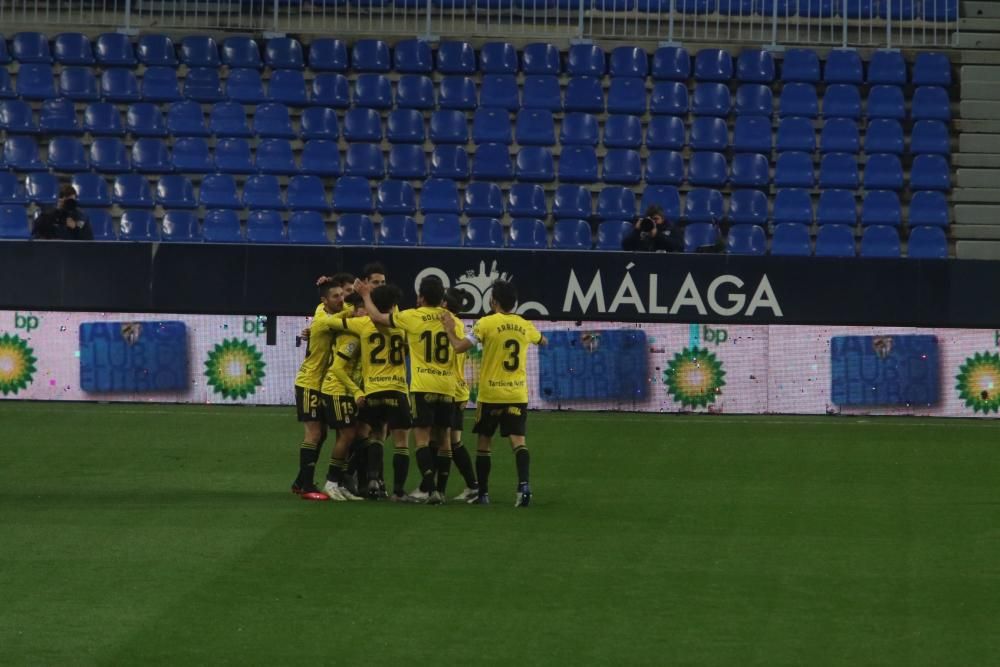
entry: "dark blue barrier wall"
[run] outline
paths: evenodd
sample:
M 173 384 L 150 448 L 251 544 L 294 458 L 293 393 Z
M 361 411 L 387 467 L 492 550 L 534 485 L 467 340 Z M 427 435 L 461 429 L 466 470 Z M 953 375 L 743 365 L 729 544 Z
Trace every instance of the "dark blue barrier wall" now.
M 1000 262 L 964 261 L 795 258 L 584 252 L 451 249 L 349 248 L 297 246 L 27 242 L 0 242 L 0 309 L 28 309 L 240 314 L 311 314 L 316 302 L 315 277 L 341 270 L 358 272 L 366 262 L 378 259 L 388 266 L 390 281 L 399 285 L 412 301 L 414 285 L 421 275 L 439 274 L 448 284 L 462 286 L 473 295 L 467 312 L 474 314 L 488 309 L 488 285 L 498 277 L 512 278 L 520 290 L 520 310 L 529 317 L 559 319 L 816 324 L 912 325 L 959 327 L 994 327 L 1000 324 L 1000 301 L 992 293 L 1000 281 Z

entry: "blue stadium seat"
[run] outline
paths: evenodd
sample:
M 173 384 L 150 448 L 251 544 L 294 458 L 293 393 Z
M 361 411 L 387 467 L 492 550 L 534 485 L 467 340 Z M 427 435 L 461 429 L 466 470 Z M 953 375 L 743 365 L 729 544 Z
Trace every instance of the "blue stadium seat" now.
M 318 176 L 310 175 L 295 175 L 288 182 L 286 195 L 288 207 L 293 210 L 329 211 L 331 207 L 327 200 L 323 182 Z
M 132 168 L 140 173 L 159 174 L 172 172 L 172 165 L 169 150 L 162 139 L 152 138 L 140 138 L 135 141 L 132 148 Z
M 779 189 L 775 197 L 773 215 L 775 223 L 800 223 L 811 226 L 813 220 L 812 202 L 809 190 L 801 189 Z
M 205 213 L 202 231 L 204 241 L 212 243 L 242 243 L 244 238 L 238 215 L 234 210 L 210 210 Z
M 169 135 L 166 123 L 157 105 L 147 102 L 141 102 L 130 105 L 126 112 L 126 130 L 136 137 L 165 137 Z
M 396 93 L 396 103 L 398 108 L 428 110 L 433 109 L 435 105 L 433 83 L 428 76 L 420 74 L 406 74 L 399 78 Z
M 151 67 L 146 69 L 142 80 L 141 93 L 130 70 L 108 70 L 102 76 L 102 89 L 104 98 L 110 101 L 121 102 L 142 99 L 151 102 L 172 102 L 182 99 L 176 69 L 163 67 Z M 201 98 L 214 97 L 211 93 L 212 75 L 203 73 L 199 75 L 208 80 L 206 89 L 202 92 L 195 84 L 191 89 L 191 94 L 187 97 L 201 101 L 208 101 Z M 186 89 L 193 83 L 190 79 L 186 79 Z
M 949 223 L 949 215 L 948 206 L 944 193 L 937 191 L 919 191 L 912 194 L 909 207 L 909 224 L 911 228 L 915 226 L 932 226 L 947 227 Z
M 229 174 L 212 174 L 204 177 L 200 183 L 199 194 L 201 205 L 209 211 L 216 209 L 242 209 L 237 193 L 235 178 Z
M 414 144 L 393 145 L 390 149 L 388 164 L 388 177 L 399 179 L 416 179 L 421 180 L 427 177 L 427 169 L 426 158 L 423 145 Z
M 899 122 L 895 120 L 883 119 L 876 119 L 869 122 L 865 139 L 865 152 L 869 154 L 878 153 L 889 153 L 899 155 L 903 154 L 904 144 L 903 131 Z
M 913 65 L 912 82 L 914 86 L 939 86 L 946 87 L 950 86 L 952 81 L 951 70 L 951 64 L 947 55 L 943 53 L 927 52 L 922 52 L 917 54 Z
M 820 141 L 820 153 L 840 152 L 847 153 L 858 153 L 860 149 L 860 142 L 858 124 L 853 120 L 844 118 L 828 119 L 823 126 Z M 892 121 L 873 121 L 877 122 L 894 122 Z
M 766 226 L 768 218 L 768 204 L 767 195 L 759 190 L 749 189 L 751 190 L 734 190 L 730 199 L 729 218 L 730 223 L 734 225 L 753 225 Z
M 605 108 L 602 85 L 600 79 L 589 77 L 576 77 L 569 80 L 565 94 L 564 107 L 567 112 L 576 111 L 580 112 L 603 113 Z
M 911 143 L 910 152 L 914 154 L 921 154 L 928 153 L 946 155 L 951 155 L 951 140 L 947 125 L 941 121 L 931 120 L 920 120 L 915 123 L 911 131 Z
M 640 182 L 642 175 L 640 154 L 638 150 L 622 148 L 613 148 L 608 150 L 604 157 L 601 178 L 605 183 L 634 185 Z
M 175 211 L 166 211 L 161 223 L 162 229 L 161 240 L 165 242 L 199 242 L 203 240 L 197 217 L 193 211 L 179 210 Z
M 109 211 L 102 209 L 85 209 L 85 212 L 88 217 L 93 237 L 95 241 L 114 241 L 118 239 Z
M 76 101 L 96 101 L 100 99 L 99 89 L 97 80 L 92 71 L 89 67 L 65 67 L 60 74 L 58 80 L 58 95 Z
M 792 116 L 798 116 L 815 119 L 818 115 L 818 99 L 814 85 L 806 83 L 786 83 L 779 98 L 779 116 L 783 117 Z
M 11 57 L 9 52 L 8 52 L 6 40 L 0 34 L 0 65 L 7 65 L 11 63 Z M 0 68 L 0 70 L 5 70 L 5 68 Z
M 267 98 L 260 72 L 253 69 L 235 69 L 230 71 L 225 86 L 225 91 L 228 99 L 246 104 L 259 104 L 265 102 Z
M 336 113 L 331 107 L 312 107 L 303 110 L 300 120 L 300 136 L 303 140 L 320 139 L 336 141 L 339 137 L 339 126 Z M 399 113 L 405 113 L 402 109 Z
M 863 226 L 880 225 L 890 225 L 898 228 L 902 223 L 902 214 L 898 196 L 895 192 L 884 190 L 867 190 L 862 206 L 861 222 Z
M 627 77 L 644 79 L 648 73 L 648 58 L 646 53 L 642 48 L 631 46 L 620 46 L 613 49 L 610 58 L 610 73 L 612 77 Z
M 645 83 L 644 79 L 630 77 L 626 78 L 619 77 L 611 80 L 608 96 L 607 105 L 608 113 L 632 114 L 641 115 L 645 114 L 647 110 Z
M 265 46 L 265 64 L 274 69 L 301 70 L 305 67 L 302 45 L 297 39 L 285 37 L 267 39 Z M 323 42 L 337 40 L 328 40 L 320 39 L 312 42 L 310 49 L 312 56 L 312 51 L 319 48 L 320 62 L 311 69 L 322 70 L 329 62 L 323 62 Z M 346 53 L 341 44 L 341 51 L 344 55 L 343 59 L 346 65 Z M 329 48 L 326 53 L 330 53 Z
M 47 37 L 39 32 L 20 32 L 13 35 L 11 39 L 11 56 L 21 64 L 32 63 L 43 63 L 47 64 L 52 62 L 52 58 Z
M 209 126 L 212 134 L 219 138 L 247 138 L 253 135 L 248 123 L 246 114 L 243 105 L 236 102 L 220 102 L 213 105 L 210 114 Z
M 525 46 L 522 53 L 522 69 L 526 75 L 557 75 L 561 73 L 561 61 L 558 48 L 548 43 L 532 43 Z
M 35 122 L 31 107 L 27 102 L 16 100 L 2 100 L 0 104 L 0 129 L 10 134 L 38 134 L 38 127 Z
M 691 155 L 688 172 L 688 182 L 694 186 L 723 187 L 728 179 L 728 166 L 724 155 L 717 152 L 696 152 Z
M 591 44 L 576 44 L 571 46 L 567 54 L 566 70 L 569 75 L 575 77 L 583 76 L 592 77 L 602 77 L 606 70 L 606 57 L 604 51 L 598 46 Z
M 686 143 L 684 122 L 681 118 L 673 116 L 652 116 L 647 124 L 645 142 L 646 147 L 651 150 L 659 149 L 682 150 Z M 604 140 L 607 142 L 607 129 Z M 739 120 L 737 120 L 737 129 L 739 126 Z M 768 151 L 770 141 L 768 138 Z
M 541 220 L 521 217 L 513 219 L 511 223 L 509 247 L 513 248 L 530 249 L 546 248 L 548 244 L 547 230 Z
M 689 222 L 684 229 L 684 251 L 689 253 L 693 252 L 697 252 L 703 249 L 712 248 L 719 242 L 719 230 L 717 225 L 711 222 L 702 222 Z
M 418 241 L 418 232 L 415 220 L 409 216 L 392 215 L 382 217 L 379 235 L 379 244 L 386 246 L 416 246 Z
M 340 154 L 337 146 L 337 142 L 333 140 L 312 139 L 305 142 L 300 155 L 300 173 L 326 177 L 338 176 L 341 174 Z
M 177 137 L 174 141 L 171 156 L 173 169 L 175 172 L 200 174 L 215 172 L 215 163 L 209 151 L 206 139 L 199 137 Z
M 298 211 L 292 213 L 288 221 L 287 238 L 290 243 L 297 244 L 320 244 L 325 245 L 330 243 L 323 215 L 316 211 Z
M 691 68 L 690 56 L 683 47 L 660 47 L 654 53 L 652 60 L 652 77 L 656 80 L 664 80 L 684 82 L 690 78 Z
M 595 183 L 598 179 L 598 162 L 595 148 L 584 146 L 566 146 L 561 150 L 559 165 L 559 181 L 569 183 Z
M 346 72 L 348 68 L 348 61 L 346 45 L 342 40 L 333 38 L 320 38 L 312 41 L 309 46 L 309 58 L 308 62 L 310 70 L 327 72 L 331 71 L 338 72 Z
M 421 227 L 422 231 L 422 245 L 438 247 L 458 247 L 462 245 L 462 231 L 458 214 L 431 214 L 425 216 Z
M 907 85 L 907 71 L 905 61 L 901 52 L 897 50 L 876 50 L 869 59 L 867 81 L 871 85 L 877 85 L 881 84 L 903 86 Z
M 48 167 L 57 172 L 74 172 L 87 171 L 90 167 L 86 151 L 80 140 L 72 137 L 55 137 L 48 144 Z
M 178 64 L 175 48 L 170 38 L 165 35 L 157 34 L 143 34 L 137 39 L 136 52 L 138 60 L 147 67 L 169 67 L 176 68 Z
M 6 163 L 7 167 L 17 171 L 44 171 L 48 168 L 41 160 L 38 153 L 38 148 L 33 138 L 26 136 L 8 136 L 3 145 L 3 159 L 1 163 Z
M 555 144 L 555 127 L 552 112 L 544 109 L 523 109 L 517 113 L 515 132 L 517 143 L 524 145 L 532 145 L 551 146 Z M 479 113 L 477 109 L 477 118 Z
M 507 42 L 489 42 L 482 45 L 480 52 L 480 71 L 487 74 L 516 74 L 518 70 L 518 59 L 517 52 L 514 46 Z
M 583 220 L 571 219 L 561 219 L 555 221 L 553 228 L 553 248 L 571 250 L 590 249 L 593 244 L 589 223 Z
M 695 88 L 694 94 L 691 98 L 691 111 L 696 115 L 703 115 L 727 117 L 732 107 L 730 91 L 726 84 L 718 83 L 698 83 Z
M 856 156 L 852 154 L 836 153 L 830 153 L 823 156 L 820 168 L 819 184 L 821 188 L 848 189 L 858 189 L 859 181 Z
M 246 237 L 248 242 L 255 243 L 284 243 L 288 240 L 284 224 L 278 211 L 256 210 L 249 213 L 247 220 Z
M 137 242 L 154 242 L 160 240 L 160 231 L 152 212 L 143 210 L 128 210 L 123 213 L 119 225 L 119 240 Z
M 710 223 L 717 224 L 721 222 L 724 216 L 724 200 L 722 194 L 717 190 L 709 188 L 694 188 L 688 192 L 685 202 L 685 218 L 688 223 Z
M 181 62 L 189 67 L 217 68 L 222 64 L 219 54 L 218 47 L 213 37 L 202 35 L 185 36 L 181 41 L 179 52 Z
M 173 174 L 163 176 L 157 180 L 155 197 L 156 203 L 166 209 L 194 209 L 198 207 L 197 201 L 192 183 L 186 176 Z
M 645 180 L 647 184 L 657 184 L 680 185 L 684 180 L 684 161 L 680 152 L 661 150 L 655 150 L 649 152 L 646 164 Z
M 392 91 L 389 79 L 385 75 L 369 73 L 370 74 L 360 74 L 355 81 L 353 99 L 355 106 L 384 110 L 392 107 Z
M 948 255 L 947 240 L 943 229 L 934 227 L 911 227 L 908 241 L 907 256 L 914 259 L 947 259 Z
M 153 195 L 145 176 L 133 173 L 119 174 L 115 179 L 112 190 L 112 203 L 125 208 L 154 208 L 155 202 Z
M 343 136 L 349 142 L 380 142 L 382 138 L 382 129 L 381 118 L 378 112 L 373 109 L 359 108 L 354 108 L 347 111 L 344 118 Z
M 769 84 L 775 79 L 775 68 L 772 54 L 765 50 L 745 50 L 740 53 L 737 60 L 736 75 L 738 80 L 742 82 Z
M 92 47 L 88 37 L 80 33 L 62 33 L 55 36 L 53 40 L 53 52 L 55 61 L 65 66 L 89 66 L 95 63 Z
M 382 214 L 402 214 L 411 215 L 416 212 L 416 197 L 412 186 L 407 181 L 391 180 L 385 180 L 379 184 L 376 195 L 376 210 Z
M 668 185 L 649 185 L 644 189 L 642 199 L 640 206 L 640 210 L 645 211 L 651 206 L 655 205 L 661 207 L 664 212 L 667 221 L 675 223 L 680 220 L 681 214 L 680 196 L 676 187 Z
M 812 155 L 806 152 L 794 151 L 790 151 L 779 154 L 774 174 L 774 186 L 781 188 L 812 188 L 815 184 L 815 178 Z
M 77 193 L 77 200 L 79 205 L 85 207 L 111 207 L 111 198 L 107 183 L 102 176 L 92 173 L 82 173 L 73 175 L 71 182 Z
M 891 190 L 898 191 L 903 189 L 903 173 L 901 164 L 898 156 L 890 154 L 869 154 L 864 171 L 864 189 L 869 190 Z
M 832 224 L 853 226 L 857 225 L 858 215 L 854 192 L 850 190 L 831 189 L 822 191 L 819 201 L 817 215 L 817 224 L 822 225 Z
M 870 119 L 885 118 L 903 121 L 905 115 L 903 94 L 902 89 L 896 86 L 877 85 L 872 87 L 869 92 L 867 107 L 867 115 Z M 916 93 L 913 100 L 916 105 Z
M 511 125 L 509 113 L 503 109 L 480 107 L 474 113 L 472 125 L 472 137 L 475 144 L 489 143 L 498 143 L 509 144 L 513 142 L 511 131 Z
M 447 213 L 456 214 L 460 213 L 459 197 L 457 183 L 449 179 L 431 178 L 426 181 L 421 189 L 420 204 L 420 212 L 425 213 Z
M 796 117 L 786 117 L 781 119 L 778 129 L 775 148 L 779 151 L 799 151 L 811 153 L 816 149 L 816 139 L 812 121 L 808 118 Z
M 293 139 L 297 136 L 292 127 L 289 109 L 284 104 L 276 103 L 267 103 L 257 106 L 254 117 L 254 133 L 260 138 L 276 138 Z
M 605 120 L 603 145 L 608 148 L 628 148 L 637 149 L 641 147 L 643 142 L 641 121 L 638 116 L 628 115 L 611 115 Z M 653 120 L 667 121 L 680 119 L 662 116 L 664 117 L 654 117 Z
M 271 77 L 268 84 L 267 99 L 273 102 L 278 102 L 297 107 L 304 106 L 308 103 L 307 89 L 303 72 L 299 70 L 276 70 L 271 73 Z
M 349 85 L 347 79 L 343 74 L 335 73 L 320 73 L 313 78 L 311 100 L 313 104 L 341 109 L 349 108 L 350 104 Z
M 890 18 L 894 21 L 910 21 L 917 17 L 918 13 L 915 0 L 882 0 L 879 4 L 879 10 L 878 15 L 884 19 Z M 940 7 L 944 8 L 945 3 L 942 2 Z
M 689 109 L 689 96 L 687 87 L 681 82 L 664 81 L 655 83 L 650 99 L 650 114 L 663 114 L 677 116 L 687 116 Z
M 752 255 L 761 256 L 766 254 L 767 246 L 766 232 L 760 225 L 739 225 L 731 229 L 726 240 L 727 253 L 731 254 Z
M 857 86 L 846 84 L 832 84 L 827 86 L 823 99 L 823 115 L 825 119 L 836 118 L 848 118 L 856 120 L 861 118 L 861 96 Z
M 44 63 L 20 64 L 16 82 L 17 95 L 26 100 L 42 100 L 56 97 L 52 66 Z
M 714 117 L 697 117 L 692 120 L 689 145 L 694 150 L 725 151 L 729 144 L 728 128 L 725 119 Z
M 571 145 L 596 146 L 598 142 L 598 124 L 595 116 L 589 113 L 581 112 L 570 112 L 565 115 L 561 124 L 560 135 L 560 143 L 565 146 Z
M 555 179 L 553 155 L 549 148 L 531 146 L 522 148 L 517 154 L 515 168 L 518 180 L 529 182 L 551 182 Z
M 374 241 L 374 227 L 368 215 L 360 214 L 347 214 L 339 216 L 336 228 L 336 244 L 347 246 L 372 245 Z
M 562 111 L 561 91 L 558 79 L 555 75 L 529 75 L 525 77 L 523 87 L 522 104 L 523 108 L 539 108 L 555 112 Z
M 617 186 L 611 186 L 604 189 L 599 193 L 596 214 L 597 219 L 605 221 L 612 220 L 619 220 L 632 221 L 636 215 L 636 201 L 634 192 L 628 188 Z M 620 241 L 617 247 L 620 248 Z
M 54 174 L 43 172 L 34 172 L 26 175 L 24 186 L 24 190 L 27 200 L 39 206 L 54 206 L 57 202 L 60 185 L 58 179 Z
M 900 258 L 900 243 L 898 234 L 894 226 L 876 225 L 864 229 L 861 241 L 861 256 L 877 258 Z
M 489 218 L 500 218 L 503 214 L 503 196 L 499 187 L 495 183 L 479 182 L 468 183 L 464 193 L 464 213 L 468 216 L 481 216 Z
M 546 199 L 543 189 L 538 184 L 516 183 L 511 186 L 507 196 L 507 212 L 513 218 L 545 218 L 548 214 Z M 575 188 L 579 186 L 568 186 Z
M 947 122 L 951 120 L 950 102 L 947 91 L 943 88 L 931 86 L 922 86 L 915 89 L 911 102 L 911 117 L 914 121 L 925 120 L 938 120 Z M 901 115 L 895 117 L 901 120 Z
M 602 250 L 622 250 L 622 240 L 631 232 L 633 222 L 629 221 L 619 220 L 608 220 L 603 222 L 598 226 L 596 244 L 596 248 Z
M 166 132 L 175 137 L 206 137 L 211 135 L 205 122 L 205 118 L 200 104 L 189 100 L 172 103 L 168 109 L 166 123 Z
M 856 253 L 854 234 L 852 228 L 842 225 L 830 224 L 820 228 L 816 239 L 815 256 L 820 257 L 854 257 Z
M 382 179 L 385 175 L 385 167 L 383 155 L 380 144 L 374 143 L 362 143 L 351 143 L 347 150 L 344 163 L 344 174 L 348 176 L 357 176 L 372 179 Z
M 252 175 L 244 182 L 242 200 L 243 206 L 252 210 L 282 210 L 286 208 L 277 176 L 269 174 Z
M 857 50 L 835 49 L 829 52 L 824 68 L 824 82 L 831 84 L 839 83 L 860 85 L 864 82 L 862 62 Z
M 217 102 L 226 99 L 217 70 L 205 68 L 195 68 L 188 71 L 184 84 L 184 97 L 203 103 Z M 148 69 L 143 80 L 150 75 Z M 150 99 L 146 94 L 144 88 L 144 99 Z
M 223 173 L 240 174 L 251 174 L 257 171 L 253 164 L 249 145 L 246 139 L 239 138 L 226 138 L 217 140 L 215 148 L 215 159 L 218 170 Z
M 433 71 L 434 60 L 430 43 L 425 40 L 409 39 L 395 43 L 393 50 L 393 69 L 397 72 L 405 74 L 428 74 Z
M 90 161 L 93 168 L 102 173 L 123 173 L 131 170 L 131 161 L 123 143 L 119 138 L 101 137 L 93 140 L 90 146 Z
M 517 111 L 520 107 L 519 94 L 516 77 L 508 74 L 492 74 L 483 76 L 481 84 L 479 105 L 485 107 L 494 107 L 504 109 L 508 111 Z
M 475 85 L 470 77 L 464 76 L 446 76 L 440 81 L 438 95 L 438 106 L 442 109 L 473 110 L 478 106 Z
M 473 74 L 476 70 L 476 58 L 475 51 L 469 43 L 462 41 L 442 41 L 438 46 L 436 57 L 436 70 L 443 74 Z
M 231 68 L 245 68 L 260 69 L 264 66 L 260 54 L 260 50 L 255 40 L 246 36 L 231 36 L 222 41 L 222 63 Z
M 10 172 L 0 172 L 0 205 L 27 205 L 28 198 L 16 175 Z
M 742 116 L 736 118 L 733 136 L 733 148 L 735 152 L 749 152 L 770 154 L 772 145 L 771 121 L 769 117 L 760 117 Z
M 96 62 L 103 67 L 134 67 L 138 64 L 131 41 L 127 35 L 119 33 L 102 33 L 97 39 L 95 44 Z
M 776 16 L 781 17 L 796 16 L 799 10 L 807 11 L 808 3 L 804 6 L 797 0 L 758 0 L 755 4 L 755 9 L 758 14 L 768 17 Z
M 467 144 L 469 139 L 469 125 L 464 113 L 457 110 L 438 110 L 432 114 L 430 122 L 430 140 L 436 144 Z
M 17 95 L 9 73 L 6 68 L 0 67 L 0 99 L 11 99 L 16 97 Z
M 733 77 L 733 63 L 732 56 L 726 51 L 722 49 L 701 49 L 695 56 L 694 73 L 696 81 L 727 82 Z
M 435 178 L 451 179 L 460 181 L 469 180 L 469 158 L 464 146 L 454 145 L 443 145 L 435 147 L 431 154 L 430 167 L 430 177 Z
M 927 154 L 916 155 L 913 160 L 910 173 L 910 186 L 912 190 L 923 190 L 946 191 L 951 189 L 950 169 L 946 159 L 943 155 Z
M 592 204 L 590 192 L 585 186 L 566 184 L 561 184 L 557 188 L 553 197 L 552 216 L 556 219 L 588 219 L 592 214 Z
M 480 248 L 501 248 L 504 244 L 504 232 L 499 220 L 495 217 L 471 217 L 468 222 L 466 232 L 465 246 Z
M 732 169 L 731 182 L 734 187 L 761 188 L 767 188 L 770 182 L 769 165 L 768 157 L 762 154 L 746 153 L 741 153 L 734 156 L 732 163 Z
M 773 98 L 771 90 L 768 86 L 761 84 L 746 83 L 739 86 L 735 99 L 735 110 L 737 115 L 760 116 L 770 117 L 773 112 Z
M 811 256 L 811 247 L 808 227 L 804 224 L 786 222 L 775 225 L 771 245 L 771 255 L 780 256 Z
M 817 53 L 810 49 L 789 49 L 785 53 L 782 63 L 781 79 L 786 83 L 805 83 L 814 84 L 820 81 L 820 63 Z

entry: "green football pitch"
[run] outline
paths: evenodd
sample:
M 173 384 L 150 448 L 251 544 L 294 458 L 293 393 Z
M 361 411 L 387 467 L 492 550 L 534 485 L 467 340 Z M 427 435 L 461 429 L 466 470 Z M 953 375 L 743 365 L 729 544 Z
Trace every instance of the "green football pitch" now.
M 306 503 L 287 492 L 296 467 L 300 430 L 291 409 L 29 403 L 0 402 L 0 665 L 144 664 L 343 665 L 688 665 L 990 665 L 1000 660 L 1000 426 L 988 421 L 536 413 L 528 420 L 535 501 L 529 509 L 513 509 L 514 465 L 507 445 L 495 448 L 491 506 Z M 461 489 L 455 474 L 450 495 Z

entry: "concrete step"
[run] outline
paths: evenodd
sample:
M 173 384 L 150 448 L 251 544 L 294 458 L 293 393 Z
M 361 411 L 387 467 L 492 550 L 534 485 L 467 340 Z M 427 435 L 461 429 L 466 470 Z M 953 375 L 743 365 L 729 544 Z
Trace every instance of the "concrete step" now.
M 979 226 L 985 225 L 993 227 L 1000 231 L 1000 205 L 996 205 L 982 204 L 978 205 L 964 204 L 959 204 L 954 207 L 954 217 L 956 224 Z
M 964 259 L 1000 260 L 1000 241 L 974 240 L 961 240 L 955 243 L 955 254 L 957 258 Z
M 1000 101 L 962 101 L 960 104 L 960 114 L 963 119 L 996 119 L 1000 118 Z
M 971 81 L 963 79 L 961 85 L 961 99 L 964 101 L 996 101 L 1000 100 L 1000 88 L 997 84 L 1000 79 L 1000 68 L 997 68 L 997 76 L 991 81 Z
M 996 154 L 985 154 L 968 153 L 955 155 L 953 159 L 953 165 L 957 167 L 980 168 L 1000 169 L 1000 155 Z
M 986 188 L 995 189 L 998 182 L 1000 182 L 1000 170 L 994 169 L 961 168 L 957 170 L 956 181 L 956 187 L 965 188 Z
M 960 241 L 965 240 L 991 240 L 1000 241 L 1000 226 L 982 225 L 960 225 L 956 224 L 951 227 L 950 234 L 956 240 Z
M 964 49 L 995 49 L 1000 48 L 1000 34 L 987 32 L 962 32 L 958 38 L 958 47 Z
M 981 203 L 983 204 L 994 203 L 1000 204 L 1000 190 L 987 188 L 956 188 L 951 194 L 950 199 L 953 204 L 966 203 L 974 204 Z
M 958 133 L 1000 134 L 1000 120 L 994 120 L 978 119 L 974 120 L 970 119 L 961 118 L 953 120 L 953 125 Z
M 961 3 L 961 15 L 965 17 L 990 18 L 1000 18 L 1000 4 L 993 0 L 968 0 Z
M 1000 154 L 1000 132 L 996 133 L 977 133 L 963 132 L 959 137 L 959 147 L 958 156 L 971 153 L 979 153 L 988 154 L 995 153 Z

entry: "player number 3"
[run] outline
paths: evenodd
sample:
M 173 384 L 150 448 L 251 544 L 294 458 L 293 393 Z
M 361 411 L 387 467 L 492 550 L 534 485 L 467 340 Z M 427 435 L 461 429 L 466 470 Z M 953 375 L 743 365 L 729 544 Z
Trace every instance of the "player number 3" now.
M 503 347 L 509 350 L 509 358 L 503 361 L 503 368 L 508 371 L 512 372 L 517 370 L 519 368 L 520 358 L 520 343 L 516 340 L 510 339 L 504 342 Z

